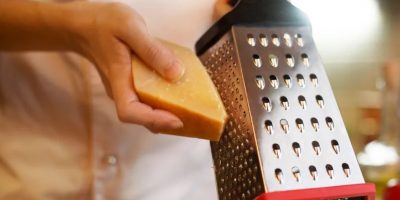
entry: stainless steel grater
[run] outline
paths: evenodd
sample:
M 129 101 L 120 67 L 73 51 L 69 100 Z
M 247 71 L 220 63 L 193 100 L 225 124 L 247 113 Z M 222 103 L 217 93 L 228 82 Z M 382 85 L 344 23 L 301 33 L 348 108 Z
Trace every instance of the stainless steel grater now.
M 311 27 L 306 16 L 286 0 L 244 0 L 237 4 L 233 11 L 227 14 L 204 34 L 196 44 L 196 51 L 209 73 L 221 96 L 229 116 L 225 130 L 219 142 L 211 142 L 211 147 L 219 197 L 221 199 L 338 199 L 342 198 L 359 199 L 374 199 L 374 186 L 365 183 L 321 60 L 311 36 Z

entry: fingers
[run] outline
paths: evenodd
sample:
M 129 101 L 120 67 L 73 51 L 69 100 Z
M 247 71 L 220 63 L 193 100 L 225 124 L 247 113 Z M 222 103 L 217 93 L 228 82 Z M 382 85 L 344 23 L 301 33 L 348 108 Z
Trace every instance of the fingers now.
M 164 46 L 157 40 L 150 35 L 147 30 L 146 26 L 142 20 L 134 20 L 134 22 L 129 23 L 127 28 L 121 31 L 120 36 L 130 47 L 146 64 L 154 69 L 162 76 L 166 79 L 170 81 L 177 81 L 182 77 L 184 73 L 184 69 L 183 65 L 180 61 L 174 54 L 171 50 Z
M 134 92 L 131 70 L 130 62 L 128 60 L 123 62 L 118 62 L 118 66 L 111 67 L 110 74 L 111 81 L 110 82 L 114 99 L 116 103 L 118 116 L 121 121 L 143 125 L 152 131 L 155 132 L 163 130 L 169 130 L 181 128 L 183 127 L 183 123 L 179 118 L 172 114 L 166 111 L 151 108 L 151 107 L 140 102 L 137 96 Z
M 232 8 L 233 7 L 229 5 L 228 0 L 216 0 L 214 7 L 213 19 L 216 20 L 217 20 L 224 15 L 229 12 Z

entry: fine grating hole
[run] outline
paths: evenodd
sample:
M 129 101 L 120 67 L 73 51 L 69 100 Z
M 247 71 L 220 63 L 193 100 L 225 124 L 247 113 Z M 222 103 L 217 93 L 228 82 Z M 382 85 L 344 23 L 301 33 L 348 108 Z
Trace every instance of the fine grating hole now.
M 295 34 L 295 36 L 294 37 L 298 46 L 303 47 L 304 45 L 304 41 L 301 34 Z
M 254 54 L 253 57 L 253 63 L 256 67 L 260 68 L 262 66 L 262 62 L 260 56 L 256 54 Z
M 277 34 L 272 34 L 271 39 L 272 37 L 272 42 L 275 46 L 279 47 L 280 45 L 280 40 Z
M 292 173 L 296 181 L 296 182 L 300 182 L 301 174 L 300 173 L 300 169 L 299 168 L 295 166 L 296 167 L 292 167 Z
M 327 173 L 331 180 L 332 178 L 333 180 L 334 174 L 334 170 L 332 165 L 328 164 L 325 166 L 326 170 Z
M 301 148 L 299 143 L 295 142 L 291 144 L 293 145 L 292 146 L 293 150 L 297 157 L 300 157 L 301 155 Z
M 259 163 L 259 159 L 255 153 L 257 151 L 254 145 L 254 137 L 251 136 L 251 127 L 249 119 L 249 114 L 245 107 L 245 96 L 243 93 L 241 84 L 239 64 L 234 56 L 233 41 L 232 43 L 225 47 L 230 52 L 229 57 L 221 51 L 210 59 L 208 67 L 211 71 L 211 75 L 222 96 L 226 97 L 223 102 L 227 107 L 227 111 L 230 115 L 238 116 L 229 120 L 227 130 L 222 136 L 220 142 L 214 142 L 211 144 L 212 150 L 215 154 L 216 167 L 216 179 L 219 186 L 218 191 L 222 199 L 234 199 L 241 198 L 244 192 L 246 199 L 254 199 L 256 195 L 262 193 L 265 189 L 262 180 L 261 169 Z M 262 66 L 269 65 L 268 60 L 264 60 L 267 55 L 257 54 L 261 56 Z M 256 190 L 249 197 L 247 191 L 253 188 Z M 268 87 L 268 76 L 258 73 L 264 76 L 266 86 Z M 257 44 L 258 35 L 253 33 Z M 274 125 L 280 127 L 278 120 Z M 254 46 L 262 48 L 259 43 Z M 253 74 L 253 79 L 259 74 Z M 241 115 L 246 110 L 246 116 Z M 262 95 L 258 100 L 261 102 Z M 277 105 L 279 107 L 279 102 L 278 98 Z M 224 62 L 229 62 L 225 66 Z M 248 63 L 252 67 L 253 63 Z M 214 68 L 210 69 L 213 64 Z M 251 169 L 249 172 L 247 169 Z
M 322 96 L 320 95 L 316 95 L 315 99 L 316 97 L 316 101 L 319 107 L 322 108 L 324 107 L 324 100 Z
M 298 97 L 299 106 L 300 105 L 302 109 L 306 109 L 306 103 L 307 105 L 305 97 L 301 95 Z
M 265 120 L 264 125 L 267 132 L 267 133 L 271 135 L 273 132 L 273 125 L 271 121 L 269 120 Z
M 278 182 L 281 184 L 283 183 L 283 173 L 281 169 L 277 168 L 276 170 L 275 168 L 275 176 Z
M 277 66 L 278 68 L 279 62 L 278 57 L 276 55 L 272 54 L 270 54 L 269 57 L 269 59 L 271 66 L 276 68 Z
M 263 47 L 267 47 L 268 45 L 268 40 L 266 35 L 264 34 L 260 34 L 259 37 L 260 43 Z
M 301 53 L 301 57 L 303 64 L 307 67 L 309 67 L 310 66 L 309 57 L 307 54 L 303 53 L 302 55 Z
M 339 144 L 337 140 L 332 140 L 331 142 L 332 148 L 337 155 L 340 151 L 340 147 Z
M 294 57 L 290 54 L 286 54 L 285 56 L 287 65 L 290 67 L 294 67 L 295 66 L 295 62 Z
M 285 43 L 287 47 L 291 47 L 292 45 L 292 41 L 291 37 L 288 33 L 284 33 L 283 38 Z
M 318 173 L 316 167 L 312 165 L 310 166 L 309 167 L 309 171 L 311 176 L 314 181 L 316 181 L 318 177 Z
M 334 129 L 334 123 L 331 117 L 327 117 L 325 118 L 326 124 L 331 131 Z
M 278 78 L 274 75 L 270 75 L 269 80 L 270 84 L 274 89 L 278 89 L 279 85 L 279 83 Z
M 316 132 L 319 130 L 319 123 L 317 119 L 313 117 L 314 118 L 311 118 L 310 122 L 311 120 L 311 124 L 313 128 Z
M 265 97 L 264 97 L 260 100 L 262 100 L 262 104 L 264 108 L 267 112 L 270 112 L 272 109 L 272 104 L 269 98 Z
M 312 143 L 313 149 L 316 154 L 316 155 L 320 155 L 321 151 L 321 149 L 320 145 L 317 141 L 313 141 Z
M 302 119 L 298 118 L 295 120 L 297 126 L 301 133 L 305 132 L 304 131 L 304 124 Z
M 255 79 L 255 80 L 257 87 L 261 89 L 262 91 L 265 87 L 265 81 L 263 77 L 264 76 L 258 75 L 257 75 Z
M 247 41 L 249 45 L 254 47 L 256 44 L 256 40 L 252 34 L 247 34 Z
M 318 79 L 316 75 L 314 74 L 310 74 L 310 80 L 314 86 L 315 87 L 319 86 L 318 85 Z
M 286 73 L 283 77 L 285 85 L 287 86 L 285 87 L 291 88 L 292 84 L 291 77 L 287 74 Z
M 281 97 L 280 98 L 281 106 L 286 110 L 290 109 L 289 108 L 289 103 L 288 99 L 284 96 L 283 96 Z
M 297 82 L 299 86 L 304 88 L 305 86 L 305 80 L 302 74 L 297 74 L 296 76 Z
M 343 163 L 342 166 L 343 171 L 346 177 L 348 178 L 349 177 L 351 173 L 349 165 L 347 163 Z
M 287 120 L 285 119 L 281 119 L 280 122 L 281 127 L 286 134 L 288 133 L 289 129 L 289 124 Z
M 274 155 L 278 158 L 282 157 L 281 156 L 281 149 L 279 145 L 279 144 L 274 143 L 272 146 L 272 148 Z

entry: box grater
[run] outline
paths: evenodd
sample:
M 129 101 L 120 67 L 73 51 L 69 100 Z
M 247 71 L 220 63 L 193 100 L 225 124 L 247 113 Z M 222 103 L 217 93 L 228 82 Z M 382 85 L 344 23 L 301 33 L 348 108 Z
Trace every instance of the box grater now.
M 223 17 L 204 34 L 196 44 L 196 51 L 209 73 L 220 94 L 229 115 L 229 119 L 219 142 L 211 142 L 211 147 L 219 197 L 221 200 L 238 199 L 374 199 L 375 185 L 365 183 L 321 60 L 311 35 L 311 26 L 306 16 L 289 2 L 284 0 L 241 0 L 232 11 Z

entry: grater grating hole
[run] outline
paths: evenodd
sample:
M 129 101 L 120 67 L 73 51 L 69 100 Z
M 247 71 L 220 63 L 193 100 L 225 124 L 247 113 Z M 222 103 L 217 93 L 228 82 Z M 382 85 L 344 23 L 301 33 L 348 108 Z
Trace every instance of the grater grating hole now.
M 227 40 L 223 43 L 219 45 L 213 53 L 211 52 L 205 57 L 207 69 L 221 96 L 226 97 L 222 99 L 230 117 L 219 142 L 211 142 L 212 153 L 213 155 L 215 172 L 219 188 L 218 191 L 220 199 L 240 199 L 241 195 L 245 194 L 247 199 L 254 199 L 256 196 L 264 191 L 260 170 L 257 165 L 259 164 L 257 153 L 254 146 L 255 142 L 251 135 L 248 109 L 243 93 L 243 89 L 240 77 L 241 73 L 237 63 L 237 58 L 231 40 Z M 259 60 L 262 66 L 261 59 L 257 54 L 254 58 Z M 256 190 L 249 196 L 249 191 L 253 188 Z M 251 169 L 249 172 L 247 169 Z
M 312 165 L 310 166 L 309 167 L 309 171 L 311 176 L 314 181 L 316 181 L 318 177 L 318 173 L 316 167 Z
M 289 108 L 289 103 L 288 99 L 284 96 L 281 96 L 280 98 L 281 106 L 286 110 L 290 109 Z
M 301 57 L 303 64 L 307 67 L 309 67 L 310 64 L 309 57 L 307 54 L 303 53 L 302 55 L 301 53 Z
M 286 134 L 289 132 L 289 124 L 287 120 L 285 119 L 281 119 L 280 122 L 281 127 Z
M 284 82 L 287 88 L 291 88 L 292 84 L 291 81 L 291 77 L 287 74 L 286 74 L 283 76 Z
M 272 134 L 273 132 L 273 125 L 271 121 L 269 120 L 265 120 L 264 124 L 265 126 L 265 128 L 268 134 Z
M 334 129 L 334 123 L 331 117 L 326 117 L 325 120 L 328 127 L 331 131 Z
M 320 144 L 316 141 L 313 141 L 312 144 L 313 149 L 315 153 L 318 157 L 319 154 L 320 156 L 321 150 Z
M 311 118 L 310 122 L 311 120 L 311 124 L 313 128 L 316 132 L 319 130 L 319 123 L 317 119 L 313 117 L 314 118 Z
M 305 82 L 304 78 L 302 74 L 298 74 L 296 75 L 297 81 L 297 82 L 299 86 L 304 88 L 305 86 Z
M 301 95 L 298 97 L 299 106 L 300 105 L 302 109 L 306 109 L 306 103 L 307 105 L 305 97 Z
M 301 174 L 300 173 L 300 169 L 299 168 L 295 166 L 296 167 L 292 167 L 292 173 L 296 181 L 296 182 L 300 182 Z
M 270 112 L 272 109 L 272 105 L 270 99 L 266 97 L 263 97 L 262 100 L 262 104 L 264 108 L 267 112 Z
M 318 85 L 318 79 L 316 75 L 314 74 L 310 74 L 310 79 L 312 83 L 314 86 L 315 87 L 319 86 Z
M 290 67 L 294 67 L 295 66 L 295 62 L 294 57 L 290 54 L 286 54 L 285 56 L 287 65 Z
M 279 144 L 274 143 L 272 146 L 272 149 L 275 156 L 279 159 L 281 156 L 281 149 L 279 145 Z
M 275 169 L 275 176 L 278 182 L 281 184 L 283 183 L 283 173 L 281 169 L 280 168 L 276 168 L 278 169 Z
M 297 126 L 301 133 L 304 132 L 304 124 L 302 119 L 298 118 L 295 120 Z
M 347 178 L 350 177 L 350 172 L 351 174 L 350 167 L 347 163 L 343 163 L 342 166 L 343 171 L 345 175 Z
M 326 170 L 326 171 L 330 179 L 333 179 L 334 177 L 334 170 L 332 165 L 330 164 L 328 164 L 325 166 Z
M 340 151 L 340 147 L 339 144 L 337 140 L 332 140 L 331 142 L 332 148 L 337 155 Z
M 272 34 L 271 39 L 272 37 L 272 42 L 275 46 L 279 47 L 280 45 L 280 39 L 278 35 L 276 34 Z
M 291 144 L 293 145 L 292 146 L 293 150 L 297 157 L 300 157 L 301 155 L 301 148 L 299 143 L 295 142 Z
M 292 41 L 291 37 L 288 33 L 284 33 L 283 38 L 285 43 L 287 47 L 291 47 L 292 45 Z
M 267 47 L 268 45 L 268 40 L 266 35 L 264 34 L 260 34 L 259 37 L 260 43 L 263 47 Z
M 298 46 L 303 47 L 304 46 L 304 42 L 301 34 L 295 34 L 295 36 L 294 36 L 296 40 L 296 42 Z
M 270 84 L 274 89 L 278 89 L 279 85 L 279 83 L 278 78 L 274 75 L 270 75 L 269 80 Z
M 276 55 L 272 54 L 270 54 L 269 57 L 269 61 L 272 67 L 276 67 L 274 68 L 278 67 L 279 63 L 278 57 Z
M 260 88 L 262 91 L 265 87 L 265 81 L 263 77 L 264 76 L 258 75 L 257 75 L 255 79 L 256 84 L 258 88 Z
M 247 34 L 247 42 L 249 45 L 254 47 L 256 45 L 256 41 L 253 35 L 251 34 Z
M 316 95 L 315 99 L 316 97 L 316 101 L 319 107 L 322 108 L 324 107 L 324 100 L 322 96 L 320 95 Z
M 253 57 L 253 63 L 256 67 L 260 68 L 262 66 L 262 62 L 260 56 L 256 54 L 254 54 Z

